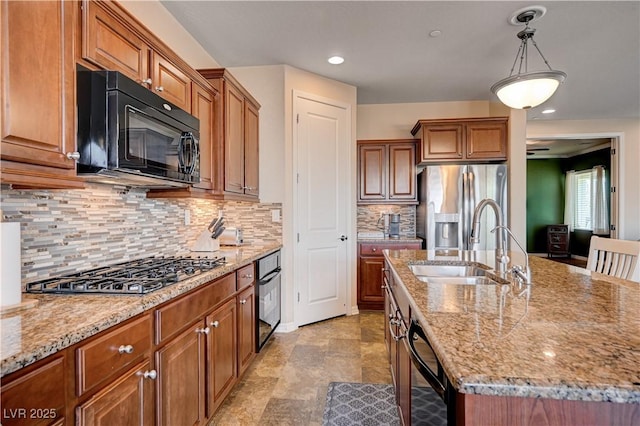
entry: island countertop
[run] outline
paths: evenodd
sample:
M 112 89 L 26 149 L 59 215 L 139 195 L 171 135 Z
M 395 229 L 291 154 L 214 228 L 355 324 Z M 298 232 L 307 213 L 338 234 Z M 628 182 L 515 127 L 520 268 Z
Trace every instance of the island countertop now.
M 461 285 L 425 283 L 417 279 L 407 265 L 414 263 L 422 263 L 428 260 L 471 261 L 494 267 L 493 251 L 461 252 L 452 256 L 439 256 L 433 251 L 385 250 L 385 256 L 389 263 L 395 280 L 406 289 L 414 318 L 421 324 L 450 381 L 460 393 L 471 394 L 640 404 L 640 283 L 607 277 L 584 269 L 531 256 L 532 284 L 529 288 L 515 284 L 503 285 Z M 522 258 L 519 253 L 510 253 L 520 265 Z
M 236 270 L 264 256 L 281 249 L 280 243 L 269 245 L 248 245 L 220 250 L 214 255 L 226 257 L 226 265 L 144 295 L 91 295 L 85 294 L 69 295 L 23 294 L 23 300 L 38 299 L 38 306 L 29 309 L 2 315 L 0 321 L 1 365 L 1 377 L 9 374 L 137 315 L 175 298 L 213 280 Z M 196 258 L 199 253 L 192 253 Z

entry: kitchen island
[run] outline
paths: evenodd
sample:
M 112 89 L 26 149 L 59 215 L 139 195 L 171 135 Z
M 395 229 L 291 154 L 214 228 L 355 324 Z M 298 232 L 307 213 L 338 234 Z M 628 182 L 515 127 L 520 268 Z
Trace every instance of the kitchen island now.
M 385 251 L 385 257 L 397 289 L 404 292 L 409 304 L 411 317 L 419 322 L 456 393 L 456 424 L 640 424 L 640 284 L 608 277 L 579 268 L 531 256 L 532 284 L 529 288 L 514 283 L 507 285 L 463 285 L 426 283 L 416 277 L 407 266 L 436 260 L 476 262 L 494 269 L 494 251 L 463 251 L 441 256 L 433 251 Z M 516 264 L 525 264 L 521 253 L 510 253 Z

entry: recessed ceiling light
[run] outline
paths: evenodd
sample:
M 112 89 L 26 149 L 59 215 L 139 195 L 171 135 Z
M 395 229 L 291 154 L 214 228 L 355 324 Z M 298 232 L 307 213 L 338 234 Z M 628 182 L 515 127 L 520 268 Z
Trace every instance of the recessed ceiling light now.
M 430 38 L 431 37 L 438 37 L 443 33 L 439 30 L 434 30 L 429 33 Z
M 541 112 L 544 114 L 550 114 L 556 112 L 556 110 L 554 109 L 546 109 Z
M 338 65 L 343 63 L 344 62 L 344 58 L 340 56 L 333 56 L 328 59 L 329 64 Z

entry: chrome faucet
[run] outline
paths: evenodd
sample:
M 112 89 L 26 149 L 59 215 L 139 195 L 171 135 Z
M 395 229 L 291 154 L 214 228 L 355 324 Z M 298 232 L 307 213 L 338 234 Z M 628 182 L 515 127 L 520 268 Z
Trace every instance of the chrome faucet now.
M 480 227 L 480 218 L 486 206 L 491 206 L 496 216 L 496 221 L 497 225 L 494 231 L 497 229 L 501 231 L 505 228 L 503 221 L 502 213 L 499 205 L 492 199 L 487 198 L 480 201 L 475 208 L 473 218 L 473 225 L 470 236 L 469 241 L 472 245 L 480 241 L 479 237 Z M 508 257 L 506 256 L 504 236 L 502 232 L 496 232 L 496 268 L 499 273 L 506 273 L 506 267 L 509 261 Z
M 523 253 L 525 257 L 525 264 L 524 268 L 519 265 L 514 265 L 510 270 L 511 273 L 527 285 L 531 285 L 531 273 L 529 265 L 529 257 L 526 251 L 520 243 L 515 236 L 507 226 L 499 225 L 490 231 L 493 233 L 497 230 L 501 229 L 509 235 L 514 241 Z

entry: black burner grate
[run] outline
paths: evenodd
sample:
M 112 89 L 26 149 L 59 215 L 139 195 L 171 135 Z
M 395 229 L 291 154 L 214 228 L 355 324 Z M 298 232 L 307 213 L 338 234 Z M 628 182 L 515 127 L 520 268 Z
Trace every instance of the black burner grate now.
M 216 268 L 225 264 L 225 258 L 148 258 L 130 261 L 55 278 L 48 279 L 27 284 L 26 291 L 30 293 L 49 293 L 68 294 L 87 293 L 116 294 L 145 294 L 157 290 L 199 274 Z

